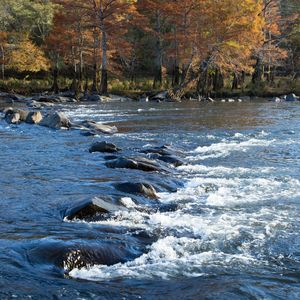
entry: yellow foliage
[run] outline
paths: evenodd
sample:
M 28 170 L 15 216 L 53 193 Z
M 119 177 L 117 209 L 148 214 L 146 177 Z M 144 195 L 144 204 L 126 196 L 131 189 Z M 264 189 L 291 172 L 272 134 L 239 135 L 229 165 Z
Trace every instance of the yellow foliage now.
M 50 64 L 47 58 L 45 57 L 44 52 L 30 41 L 28 40 L 24 40 L 18 44 L 16 48 L 11 52 L 10 58 L 10 62 L 8 66 L 9 67 L 18 71 L 22 72 L 26 71 L 33 72 L 45 71 L 49 70 Z

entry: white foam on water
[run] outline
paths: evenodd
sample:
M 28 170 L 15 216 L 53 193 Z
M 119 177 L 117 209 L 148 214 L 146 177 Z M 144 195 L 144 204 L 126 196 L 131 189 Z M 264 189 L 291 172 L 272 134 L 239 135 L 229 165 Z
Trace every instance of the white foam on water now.
M 122 264 L 121 263 L 111 266 L 94 266 L 88 269 L 75 269 L 70 272 L 71 277 L 97 281 L 124 278 L 150 279 L 157 278 L 170 279 L 174 277 L 196 277 L 208 274 L 216 268 L 231 269 L 238 269 L 268 266 L 268 240 L 275 237 L 290 226 L 290 216 L 288 211 L 278 210 L 274 207 L 261 207 L 252 212 L 245 212 L 239 213 L 232 210 L 226 210 L 220 211 L 211 209 L 197 215 L 187 212 L 184 208 L 171 212 L 148 214 L 135 211 L 119 212 L 119 219 L 104 221 L 102 223 L 118 226 L 127 226 L 131 228 L 143 228 L 148 231 L 154 233 L 158 231 L 165 233 L 166 235 L 150 246 L 148 252 L 132 261 Z M 267 251 L 266 255 L 261 255 L 262 249 Z
M 81 279 L 97 281 L 124 278 L 149 279 L 157 278 L 168 279 L 182 277 L 195 277 L 204 276 L 208 270 L 220 267 L 226 270 L 229 265 L 231 269 L 240 267 L 242 265 L 258 265 L 260 262 L 250 255 L 244 254 L 231 254 L 216 250 L 203 250 L 203 243 L 200 239 L 186 238 L 176 238 L 172 236 L 167 237 L 159 240 L 151 246 L 148 253 L 144 254 L 133 261 L 122 264 L 121 263 L 111 266 L 100 265 L 89 268 L 78 269 L 74 269 L 70 272 L 70 276 Z
M 123 198 L 123 203 L 129 210 L 115 213 L 110 219 L 94 223 L 141 229 L 158 237 L 158 240 L 149 247 L 147 252 L 132 261 L 111 266 L 99 265 L 90 268 L 74 269 L 70 272 L 70 277 L 98 281 L 128 278 L 143 279 L 150 279 L 161 278 L 166 280 L 181 277 L 197 277 L 209 274 L 215 274 L 215 270 L 242 272 L 262 268 L 266 271 L 270 266 L 270 256 L 278 262 L 285 257 L 280 251 L 276 254 L 276 241 L 293 226 L 293 221 L 296 217 L 290 209 L 285 209 L 285 203 L 293 202 L 289 200 L 300 198 L 300 181 L 290 176 L 280 176 L 277 169 L 269 167 L 247 168 L 242 167 L 232 168 L 219 165 L 211 166 L 189 164 L 177 168 L 178 176 L 185 179 L 185 185 L 175 193 L 159 193 L 159 199 L 161 203 L 178 203 L 178 209 L 174 211 L 150 213 L 132 204 L 132 198 Z M 233 151 L 247 151 L 253 147 L 267 147 L 272 144 L 287 142 L 264 139 L 269 134 L 261 132 L 254 137 L 237 133 L 229 138 L 205 147 L 198 147 L 195 151 L 196 156 L 217 157 L 229 156 Z
M 177 167 L 177 170 L 182 171 L 186 174 L 203 174 L 207 176 L 220 176 L 237 175 L 237 174 L 241 175 L 262 174 L 268 174 L 275 170 L 273 169 L 275 168 L 254 168 L 256 169 L 237 167 L 239 168 L 232 168 L 221 166 L 214 167 L 210 167 L 203 165 L 194 165 L 188 164 L 190 165 L 184 165 Z
M 269 179 L 265 178 L 242 178 L 238 177 L 230 178 L 215 177 L 217 178 L 207 177 L 194 177 L 186 183 L 185 187 L 178 190 L 177 193 L 172 194 L 162 193 L 159 194 L 161 201 L 171 202 L 175 201 L 176 202 L 186 201 L 200 203 L 213 206 L 236 206 L 265 201 L 273 201 L 283 199 L 293 199 L 300 196 L 300 182 L 296 179 L 288 177 L 281 180 L 273 178 Z
M 209 146 L 201 146 L 195 149 L 192 153 L 196 155 L 186 157 L 189 161 L 199 160 L 203 160 L 211 158 L 216 158 L 225 157 L 229 156 L 232 152 L 240 151 L 241 152 L 246 152 L 252 147 L 268 147 L 276 141 L 275 139 L 269 140 L 253 138 L 244 141 L 230 140 L 230 141 L 223 139 L 221 142 L 212 144 Z
M 128 208 L 132 208 L 136 207 L 136 205 L 133 200 L 129 197 L 124 197 L 120 199 L 120 203 L 126 207 Z

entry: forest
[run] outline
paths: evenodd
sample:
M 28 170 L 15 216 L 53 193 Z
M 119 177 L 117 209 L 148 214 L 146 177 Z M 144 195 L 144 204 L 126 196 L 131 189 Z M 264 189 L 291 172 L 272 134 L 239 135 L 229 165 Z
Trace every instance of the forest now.
M 190 93 L 201 95 L 219 95 L 226 93 L 254 94 L 294 92 L 299 92 L 300 64 L 300 0 L 180 0 L 0 0 L 0 59 L 1 71 L 0 90 L 30 93 L 48 90 L 57 93 L 64 90 L 71 90 L 77 98 L 81 93 L 99 94 L 104 95 L 112 92 L 119 93 L 138 93 L 167 90 L 171 98 L 175 100 L 181 99 Z

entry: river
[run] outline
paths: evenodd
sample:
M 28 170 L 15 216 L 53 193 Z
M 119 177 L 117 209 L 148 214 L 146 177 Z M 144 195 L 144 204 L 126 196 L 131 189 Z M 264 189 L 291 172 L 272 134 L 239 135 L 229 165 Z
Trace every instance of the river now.
M 0 264 L 0 299 L 15 299 L 300 299 L 300 293 L 300 108 L 299 103 L 273 103 L 265 101 L 239 103 L 143 103 L 127 102 L 100 104 L 77 104 L 63 105 L 58 108 L 74 121 L 89 119 L 114 124 L 120 129 L 116 135 L 91 137 L 80 135 L 78 131 L 56 130 L 30 125 L 11 126 L 0 120 Z M 130 195 L 117 194 L 113 183 L 146 181 L 158 187 L 170 184 L 178 189 L 175 193 L 162 188 L 159 191 L 159 204 L 173 209 L 134 209 L 116 212 L 112 218 L 91 222 L 65 220 L 63 212 L 80 200 L 101 195 L 124 195 L 130 205 Z M 184 166 L 170 168 L 170 173 L 163 174 L 121 169 L 110 169 L 105 166 L 104 154 L 87 152 L 93 142 L 103 140 L 113 142 L 122 149 L 125 155 L 134 156 L 142 149 L 168 144 L 180 151 Z M 74 269 L 66 275 L 59 263 L 63 249 L 77 247 L 104 248 L 108 254 L 110 249 L 127 249 L 133 256 L 113 265 L 96 265 L 89 268 Z M 153 207 L 152 201 L 136 197 L 138 207 Z

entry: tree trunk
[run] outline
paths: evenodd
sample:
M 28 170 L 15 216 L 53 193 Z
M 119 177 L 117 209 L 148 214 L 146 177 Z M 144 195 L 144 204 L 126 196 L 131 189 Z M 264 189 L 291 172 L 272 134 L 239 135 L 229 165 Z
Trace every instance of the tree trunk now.
M 162 85 L 162 50 L 161 31 L 161 18 L 160 13 L 158 10 L 156 13 L 156 28 L 157 38 L 155 50 L 155 55 L 154 68 L 155 68 L 154 72 L 153 89 L 156 89 L 161 87 Z
M 101 29 L 102 31 L 102 41 L 101 45 L 102 49 L 102 58 L 101 75 L 100 90 L 100 94 L 104 95 L 108 94 L 108 82 L 107 63 L 107 38 L 105 28 L 104 30 L 103 25 Z
M 234 75 L 232 83 L 232 90 L 234 90 L 238 89 L 239 81 L 239 80 L 238 76 L 235 72 Z
M 203 95 L 201 96 L 207 97 L 209 96 L 209 92 L 210 82 L 208 68 L 207 62 L 203 62 L 205 63 L 202 63 L 200 69 L 199 67 L 199 72 L 197 86 L 197 90 L 198 94 Z
M 224 86 L 224 79 L 222 74 L 218 68 L 215 72 L 213 79 L 213 89 L 214 91 L 218 91 L 222 89 Z
M 56 94 L 58 94 L 59 90 L 58 81 L 58 63 L 56 62 L 53 72 L 53 84 L 51 90 Z
M 172 83 L 174 88 L 174 86 L 178 86 L 180 82 L 180 69 L 177 63 L 177 61 L 175 61 L 174 70 L 173 83 Z
M 76 99 L 78 99 L 79 93 L 78 87 L 77 76 L 77 65 L 75 59 L 74 60 L 74 65 L 73 76 L 73 80 L 71 86 L 71 91 L 75 92 L 74 93 L 75 100 Z
M 261 82 L 263 79 L 263 69 L 262 62 L 260 58 L 257 58 L 257 61 L 255 66 L 255 70 L 252 77 L 252 82 L 253 84 L 257 84 Z
M 5 78 L 5 57 L 4 48 L 1 44 L 1 49 L 0 47 L 1 53 L 1 61 L 2 59 L 1 66 L 1 70 L 2 80 L 6 79 Z
M 156 55 L 155 62 L 154 79 L 153 84 L 153 88 L 156 89 L 161 87 L 162 85 L 162 53 L 160 44 L 161 44 L 160 40 L 158 40 L 156 44 L 156 52 L 155 57 Z
M 98 67 L 97 69 L 97 65 L 98 64 L 94 63 L 93 68 L 93 79 L 92 88 L 91 90 L 93 94 L 96 94 L 98 92 L 97 87 L 98 83 L 97 85 L 98 80 L 97 71 Z
M 78 83 L 79 91 L 82 92 L 83 90 L 83 70 L 84 66 L 83 57 L 83 51 L 80 51 L 80 65 L 78 77 Z
M 173 75 L 172 86 L 174 87 L 179 85 L 180 83 L 180 75 L 179 58 L 178 40 L 177 35 L 177 28 L 175 24 L 174 31 L 174 35 L 175 49 L 175 53 L 174 66 Z

